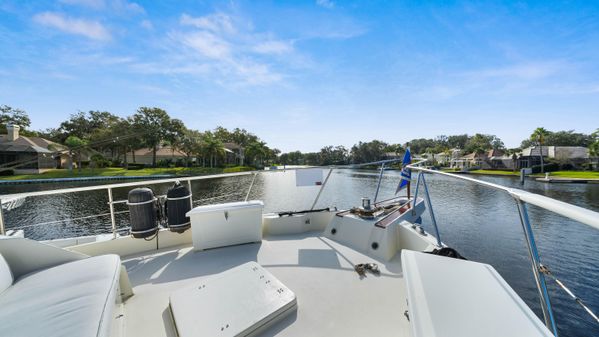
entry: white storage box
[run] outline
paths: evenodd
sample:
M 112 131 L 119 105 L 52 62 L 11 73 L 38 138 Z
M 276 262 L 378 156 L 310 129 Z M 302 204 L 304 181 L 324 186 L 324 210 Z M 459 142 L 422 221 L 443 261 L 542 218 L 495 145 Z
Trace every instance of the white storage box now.
M 192 230 L 192 238 L 194 249 L 200 250 L 254 242 L 261 242 L 262 238 L 262 212 L 264 205 L 262 201 L 256 200 L 251 201 L 237 202 L 202 206 L 197 207 L 189 211 L 186 216 L 190 217 Z

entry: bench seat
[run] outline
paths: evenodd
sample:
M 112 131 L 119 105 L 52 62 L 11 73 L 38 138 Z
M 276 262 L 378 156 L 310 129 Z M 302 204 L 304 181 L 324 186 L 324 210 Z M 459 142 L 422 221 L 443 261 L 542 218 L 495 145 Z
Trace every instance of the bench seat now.
M 0 331 L 3 336 L 24 337 L 42 336 L 49 337 L 59 336 L 88 337 L 109 336 L 112 319 L 118 288 L 121 264 L 118 255 L 104 255 L 82 259 L 41 270 L 21 276 L 10 286 L 0 294 Z

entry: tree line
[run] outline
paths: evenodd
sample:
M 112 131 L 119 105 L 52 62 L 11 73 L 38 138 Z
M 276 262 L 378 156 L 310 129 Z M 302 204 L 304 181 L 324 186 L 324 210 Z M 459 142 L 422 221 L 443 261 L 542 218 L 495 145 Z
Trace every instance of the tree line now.
M 100 153 L 108 153 L 126 165 L 130 159 L 135 163 L 135 150 L 142 148 L 152 148 L 153 157 L 152 164 L 156 166 L 156 152 L 160 145 L 169 145 L 185 154 L 187 158 L 187 163 L 191 163 L 193 158 L 198 158 L 202 165 L 212 167 L 222 165 L 225 154 L 224 143 L 233 143 L 242 147 L 238 158 L 241 165 L 263 166 L 272 164 L 293 165 L 337 165 L 372 162 L 387 158 L 391 155 L 401 156 L 409 146 L 413 154 L 431 153 L 435 154 L 442 153 L 451 155 L 451 150 L 457 148 L 466 153 L 483 153 L 492 149 L 504 150 L 508 154 L 514 154 L 529 146 L 581 146 L 588 147 L 593 155 L 599 153 L 599 130 L 591 134 L 577 133 L 572 130 L 551 132 L 543 128 L 536 128 L 531 135 L 523 140 L 519 148 L 507 149 L 501 139 L 495 135 L 477 133 L 473 135 L 463 134 L 413 139 L 403 144 L 393 144 L 378 140 L 359 142 L 351 147 L 329 145 L 316 152 L 303 153 L 296 151 L 281 154 L 278 149 L 271 148 L 257 136 L 243 129 L 236 128 L 232 130 L 221 127 L 206 131 L 200 131 L 187 128 L 181 120 L 170 117 L 165 110 L 154 107 L 141 107 L 132 115 L 124 118 L 105 111 L 80 112 L 72 115 L 57 127 L 39 131 L 29 131 L 30 121 L 27 112 L 4 105 L 0 107 L 0 132 L 9 123 L 19 124 L 23 129 L 23 135 L 36 135 L 63 144 L 79 152 L 83 149 L 90 148 Z
M 15 124 L 21 126 L 23 135 L 42 137 L 64 145 L 76 152 L 79 160 L 83 151 L 94 151 L 92 157 L 110 153 L 110 158 L 126 165 L 131 161 L 135 163 L 135 151 L 142 148 L 149 148 L 152 152 L 152 165 L 157 166 L 156 154 L 160 146 L 167 145 L 184 153 L 188 159 L 186 164 L 190 164 L 193 158 L 197 158 L 206 166 L 218 166 L 224 164 L 225 150 L 224 143 L 235 143 L 244 149 L 236 154 L 240 165 L 252 165 L 259 166 L 276 159 L 280 151 L 269 147 L 257 136 L 244 129 L 235 128 L 232 131 L 220 126 L 213 130 L 201 131 L 188 128 L 180 119 L 172 118 L 165 110 L 154 107 L 141 107 L 131 116 L 121 117 L 106 111 L 79 112 L 70 116 L 57 127 L 39 131 L 29 130 L 31 122 L 26 112 L 4 105 L 0 109 L 0 130 L 5 133 L 7 124 Z

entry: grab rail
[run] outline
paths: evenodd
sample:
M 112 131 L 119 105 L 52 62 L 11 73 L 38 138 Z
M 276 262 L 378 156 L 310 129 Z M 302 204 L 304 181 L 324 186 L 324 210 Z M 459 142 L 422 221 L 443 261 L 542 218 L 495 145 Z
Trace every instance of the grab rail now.
M 426 199 L 427 199 L 433 225 L 437 235 L 438 243 L 440 244 L 439 234 L 436 221 L 430 203 L 430 199 L 427 186 L 423 173 L 441 175 L 469 182 L 508 193 L 515 200 L 524 234 L 526 240 L 533 273 L 535 281 L 540 297 L 541 306 L 546 326 L 552 331 L 555 336 L 558 336 L 557 326 L 555 320 L 550 299 L 545 281 L 543 265 L 541 264 L 539 255 L 527 210 L 526 203 L 534 205 L 574 220 L 578 221 L 595 229 L 599 229 L 599 213 L 594 211 L 537 194 L 531 193 L 520 189 L 512 188 L 468 177 L 435 170 L 428 169 L 418 166 L 426 161 L 424 161 L 406 166 L 411 170 L 418 171 L 418 180 L 416 194 L 417 195 L 421 180 L 424 185 Z

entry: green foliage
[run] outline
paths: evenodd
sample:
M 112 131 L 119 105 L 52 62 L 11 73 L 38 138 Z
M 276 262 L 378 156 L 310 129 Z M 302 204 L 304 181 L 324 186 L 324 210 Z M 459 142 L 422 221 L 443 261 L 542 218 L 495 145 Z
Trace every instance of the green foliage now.
M 29 127 L 31 123 L 30 119 L 28 115 L 24 110 L 13 108 L 9 106 L 5 105 L 0 105 L 0 132 L 5 134 L 6 130 L 6 125 L 11 124 L 17 125 L 22 128 L 23 131 Z
M 377 161 L 385 158 L 385 148 L 389 145 L 386 143 L 378 140 L 374 140 L 369 142 L 360 142 L 352 147 L 351 152 L 351 161 L 354 163 L 364 163 Z
M 95 154 L 91 156 L 90 160 L 93 165 L 93 167 L 98 168 L 102 168 L 109 167 L 112 163 L 111 161 L 105 158 L 100 154 Z
M 543 166 L 539 165 L 532 166 L 532 172 L 534 173 L 538 173 L 551 172 L 560 170 L 560 165 L 556 163 L 549 163 L 545 164 Z
M 74 135 L 70 135 L 65 141 L 64 144 L 71 149 L 78 149 L 84 146 L 87 142 L 84 140 Z
M 536 128 L 530 138 L 523 140 L 521 144 L 521 148 L 525 148 L 537 145 L 539 145 L 539 137 L 541 137 L 543 141 L 542 145 L 553 146 L 578 146 L 589 147 L 593 142 L 593 135 L 588 135 L 581 133 L 575 133 L 574 130 L 552 132 L 542 128 Z
M 598 129 L 593 133 L 590 135 L 591 141 L 589 147 L 590 156 L 599 157 L 599 129 Z
M 229 167 L 224 169 L 223 172 L 226 173 L 231 173 L 240 172 L 251 171 L 255 170 L 255 168 L 247 166 L 236 166 L 234 167 Z

